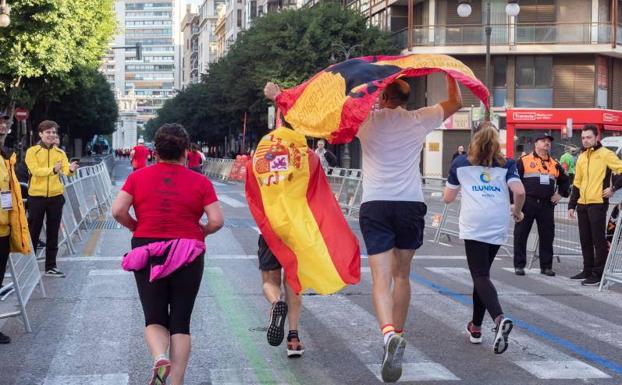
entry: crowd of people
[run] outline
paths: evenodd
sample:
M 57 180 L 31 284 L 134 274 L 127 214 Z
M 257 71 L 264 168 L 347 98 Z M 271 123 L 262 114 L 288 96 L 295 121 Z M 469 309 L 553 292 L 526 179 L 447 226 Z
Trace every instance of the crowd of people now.
M 514 265 L 516 275 L 525 275 L 526 242 L 535 221 L 538 228 L 541 275 L 553 276 L 554 209 L 563 197 L 570 197 L 568 216 L 578 221 L 584 268 L 571 279 L 581 279 L 584 286 L 600 283 L 608 250 L 605 225 L 609 199 L 622 182 L 615 174 L 622 174 L 622 160 L 598 143 L 598 127 L 586 124 L 581 133 L 583 149 L 576 159 L 572 148 L 558 161 L 550 155 L 553 137 L 545 133 L 534 138 L 534 149 L 515 160 L 503 156 L 496 126 L 484 121 L 476 130 L 467 148 L 460 146 L 454 153 L 442 201 L 452 203 L 461 192 L 459 230 L 473 283 L 472 316 L 465 324 L 471 344 L 482 344 L 482 325 L 487 311 L 494 323 L 493 353 L 502 354 L 507 350 L 514 323 L 505 314 L 489 274 L 499 248 L 507 242 L 510 224 L 514 220 Z M 179 124 L 165 124 L 156 131 L 153 151 L 140 139 L 132 150 L 116 150 L 117 157 L 129 157 L 133 170 L 112 205 L 112 217 L 132 232 L 131 251 L 124 257 L 124 268 L 133 271 L 145 320 L 144 339 L 153 359 L 150 384 L 182 385 L 191 350 L 190 320 L 204 270 L 205 238 L 221 229 L 225 221 L 213 184 L 200 171 L 206 157 Z M 359 221 L 372 275 L 372 296 L 382 349 L 381 375 L 384 382 L 397 382 L 402 374 L 402 358 L 406 349 L 405 328 L 411 300 L 410 276 L 412 260 L 423 243 L 426 211 L 419 163 L 426 136 L 462 107 L 462 98 L 456 81 L 447 75 L 447 99 L 435 105 L 412 111 L 405 109 L 411 91 L 408 82 L 397 79 L 382 91 L 378 109 L 371 112 L 358 131 L 363 157 L 363 192 Z M 37 245 L 45 217 L 45 276 L 65 277 L 57 265 L 58 235 L 64 202 L 61 175 L 71 176 L 78 168 L 78 162 L 69 162 L 66 154 L 56 145 L 59 124 L 45 120 L 38 125 L 40 142 L 25 153 L 29 177 L 27 230 L 19 226 L 26 217 L 14 171 L 15 157 L 0 152 L 0 189 L 2 193 L 0 216 L 0 292 L 9 251 L 29 252 L 31 242 Z M 280 262 L 260 235 L 258 242 L 258 258 L 264 296 L 271 306 L 266 336 L 269 344 L 278 347 L 286 336 L 288 357 L 301 357 L 305 349 L 298 330 L 302 300 L 286 282 Z M 337 163 L 336 157 L 320 139 L 314 152 L 325 170 Z M 274 83 L 267 83 L 263 94 L 273 102 L 282 90 Z M 8 134 L 7 116 L 0 116 L 0 140 Z M 10 343 L 10 338 L 0 333 L 0 343 Z M 290 330 L 285 335 L 286 319 Z

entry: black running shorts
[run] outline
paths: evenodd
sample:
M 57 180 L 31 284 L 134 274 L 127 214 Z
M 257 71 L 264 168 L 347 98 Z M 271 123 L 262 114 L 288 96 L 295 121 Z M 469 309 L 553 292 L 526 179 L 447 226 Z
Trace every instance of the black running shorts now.
M 260 235 L 258 242 L 258 251 L 259 269 L 262 271 L 268 271 L 279 270 L 283 267 L 281 265 L 269 248 L 262 235 Z
M 394 248 L 415 250 L 421 247 L 423 243 L 423 236 L 427 206 L 422 202 L 394 201 L 370 201 L 362 204 L 360 209 L 359 220 L 361 230 L 367 250 L 367 255 L 373 255 L 388 251 Z

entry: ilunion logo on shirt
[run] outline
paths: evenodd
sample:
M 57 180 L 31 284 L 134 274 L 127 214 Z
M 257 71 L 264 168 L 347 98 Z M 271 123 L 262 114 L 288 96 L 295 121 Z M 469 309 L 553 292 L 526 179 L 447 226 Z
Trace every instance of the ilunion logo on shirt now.
M 483 185 L 473 185 L 472 187 L 472 191 L 475 192 L 501 192 L 501 189 L 499 187 L 492 185 L 488 184 L 492 181 L 491 175 L 487 172 L 485 171 L 480 174 L 480 181 L 484 183 Z

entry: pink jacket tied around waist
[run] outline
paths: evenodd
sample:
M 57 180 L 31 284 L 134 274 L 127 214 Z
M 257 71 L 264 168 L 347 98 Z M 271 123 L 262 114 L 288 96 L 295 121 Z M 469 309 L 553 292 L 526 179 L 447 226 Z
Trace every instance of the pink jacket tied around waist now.
M 200 255 L 205 252 L 206 247 L 204 242 L 193 239 L 175 239 L 175 240 L 151 243 L 134 249 L 125 255 L 122 261 L 122 268 L 126 271 L 135 271 L 142 270 L 150 264 L 150 259 L 154 257 L 165 257 L 162 264 L 151 264 L 150 282 L 167 276 L 171 274 L 181 267 L 190 264 Z

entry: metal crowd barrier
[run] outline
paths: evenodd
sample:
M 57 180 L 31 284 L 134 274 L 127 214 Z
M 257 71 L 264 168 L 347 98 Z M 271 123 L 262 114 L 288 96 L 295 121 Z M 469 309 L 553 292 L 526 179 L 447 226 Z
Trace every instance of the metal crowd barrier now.
M 622 241 L 620 238 L 622 231 L 622 215 L 618 215 L 616 222 L 616 228 L 612 238 L 610 247 L 599 288 L 599 291 L 609 288 L 612 284 L 617 283 L 622 284 Z
M 96 165 L 80 168 L 76 174 L 70 177 L 60 176 L 65 186 L 64 196 L 65 202 L 63 209 L 59 239 L 59 247 L 64 245 L 71 254 L 76 252 L 72 239 L 75 235 L 82 240 L 81 230 L 86 230 L 93 219 L 92 214 L 103 215 L 111 205 L 112 200 L 111 181 L 106 164 L 102 162 Z M 32 331 L 26 310 L 26 306 L 36 287 L 40 286 L 41 295 L 46 296 L 36 256 L 34 246 L 31 253 L 27 255 L 11 253 L 8 264 L 8 276 L 11 282 L 6 284 L 13 286 L 15 296 L 3 296 L 0 300 L 0 319 L 17 316 L 21 316 L 25 328 L 28 332 Z M 41 250 L 42 254 L 46 250 Z
M 203 174 L 213 179 L 217 179 L 225 181 L 229 180 L 230 173 L 236 159 L 233 159 L 207 158 L 203 166 Z

